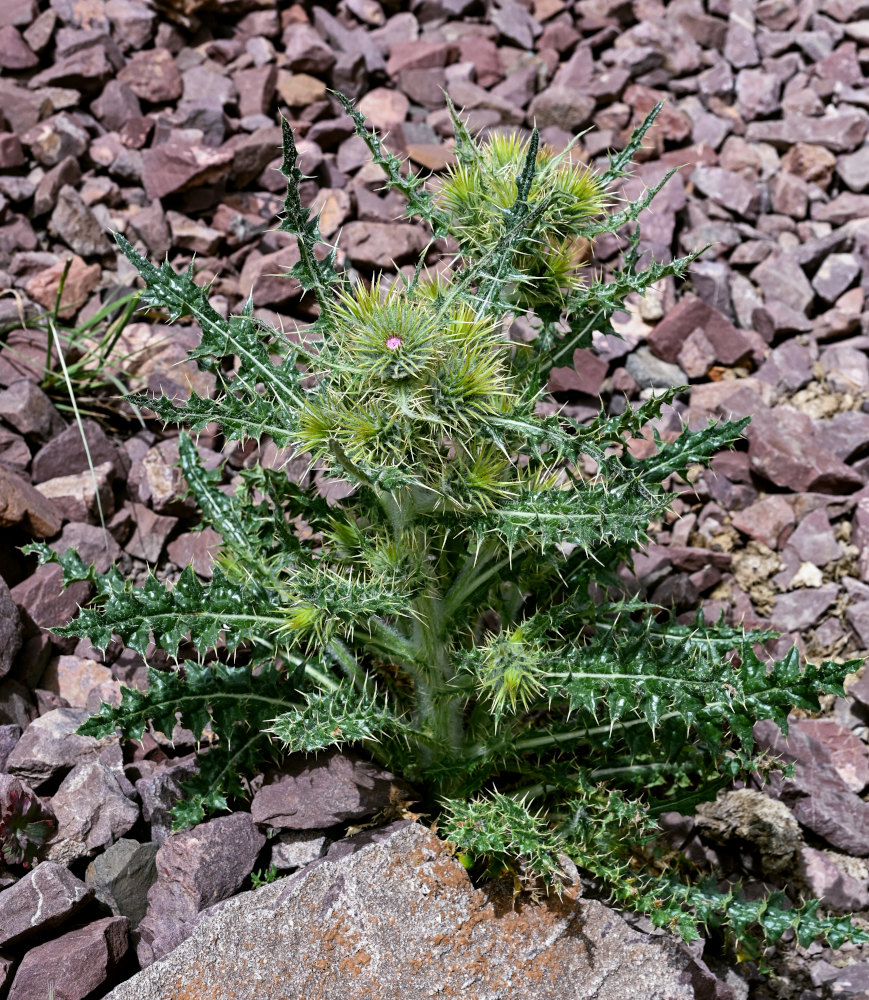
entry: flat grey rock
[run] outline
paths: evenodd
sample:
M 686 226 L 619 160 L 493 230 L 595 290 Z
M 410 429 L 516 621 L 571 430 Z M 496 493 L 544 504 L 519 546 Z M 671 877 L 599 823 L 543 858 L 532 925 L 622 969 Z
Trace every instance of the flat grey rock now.
M 193 934 L 175 950 L 108 994 L 107 1000 L 168 1000 L 185 996 L 218 996 L 223 1000 L 339 1000 L 367 996 L 390 1000 L 441 995 L 491 1000 L 695 1000 L 690 956 L 667 936 L 651 937 L 633 928 L 600 902 L 581 898 L 578 877 L 562 897 L 535 904 L 512 900 L 512 887 L 504 883 L 475 890 L 466 871 L 433 833 L 418 824 L 395 824 L 378 840 L 342 857 L 321 859 L 293 876 L 221 903 L 202 918 Z

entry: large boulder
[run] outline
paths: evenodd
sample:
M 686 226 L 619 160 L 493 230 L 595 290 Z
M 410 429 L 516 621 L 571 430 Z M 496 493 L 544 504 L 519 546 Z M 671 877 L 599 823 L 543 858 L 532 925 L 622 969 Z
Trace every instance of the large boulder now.
M 346 840 L 334 844 L 328 855 L 287 878 L 220 903 L 203 913 L 193 934 L 175 950 L 111 992 L 106 1000 L 152 1000 L 157 997 L 182 997 L 198 1000 L 219 995 L 224 1000 L 263 1000 L 274 997 L 331 1000 L 368 996 L 389 1000 L 438 995 L 473 997 L 477 1000 L 527 1000 L 625 1000 L 695 1000 L 695 965 L 689 954 L 667 936 L 651 937 L 633 928 L 601 902 L 582 898 L 578 876 L 563 896 L 540 903 L 514 902 L 510 883 L 475 889 L 466 871 L 433 833 L 420 825 L 404 822 L 358 835 L 352 847 Z

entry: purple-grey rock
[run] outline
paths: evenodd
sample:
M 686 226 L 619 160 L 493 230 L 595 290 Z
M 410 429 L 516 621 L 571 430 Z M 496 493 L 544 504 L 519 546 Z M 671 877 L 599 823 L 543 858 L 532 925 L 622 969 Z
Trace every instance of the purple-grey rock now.
M 72 425 L 52 439 L 33 457 L 32 476 L 34 484 L 63 476 L 89 471 L 88 456 L 77 425 Z M 83 426 L 91 461 L 94 467 L 107 462 L 111 463 L 116 477 L 121 474 L 122 466 L 117 448 L 97 423 L 91 420 L 83 420 Z
M 143 819 L 150 824 L 151 840 L 160 845 L 164 844 L 170 836 L 172 824 L 172 808 L 183 796 L 180 783 L 196 774 L 199 769 L 194 754 L 168 760 L 160 765 L 156 765 L 152 773 L 140 777 L 135 783 L 136 792 L 140 797 Z
M 862 272 L 862 264 L 856 255 L 851 253 L 840 253 L 829 255 L 821 264 L 812 280 L 812 286 L 819 296 L 827 302 L 832 303 L 854 283 Z
M 751 276 L 764 293 L 764 300 L 776 300 L 800 313 L 806 313 L 814 298 L 815 292 L 794 256 L 784 252 L 768 257 L 752 271 Z
M 773 627 L 783 632 L 800 632 L 813 626 L 836 600 L 840 589 L 836 583 L 827 583 L 818 588 L 804 588 L 777 595 L 769 617 Z
M 857 193 L 865 191 L 869 186 L 869 147 L 863 146 L 856 152 L 838 157 L 836 164 L 836 172 L 850 190 Z
M 756 412 L 746 432 L 749 442 L 749 454 L 753 471 L 776 485 L 798 492 L 847 493 L 863 485 L 862 477 L 829 452 L 815 435 L 812 419 L 790 406 L 782 405 L 770 410 Z
M 819 361 L 826 374 L 826 381 L 831 391 L 863 395 L 869 388 L 869 358 L 865 352 L 844 343 L 835 345 L 824 350 L 820 356 Z
M 69 864 L 108 846 L 131 829 L 139 818 L 139 806 L 125 794 L 125 789 L 132 790 L 122 771 L 116 771 L 101 760 L 80 762 L 64 779 L 50 801 L 57 819 L 57 829 L 49 845 L 47 855 L 50 859 Z
M 62 554 L 71 548 L 75 550 L 85 563 L 94 565 L 98 573 L 105 573 L 121 554 L 120 546 L 106 529 L 82 522 L 70 522 L 64 526 L 60 539 L 52 543 L 50 547 L 55 551 Z
M 391 787 L 397 782 L 392 774 L 373 764 L 343 753 L 328 751 L 310 756 L 293 755 L 281 771 L 270 773 L 255 794 L 251 804 L 251 815 L 256 823 L 282 829 L 303 830 L 327 828 L 336 824 L 373 815 L 389 804 Z
M 66 866 L 50 861 L 43 861 L 14 884 L 0 893 L 0 947 L 7 948 L 28 937 L 41 934 L 60 925 L 93 898 L 93 890 L 72 874 Z
M 824 907 L 840 912 L 851 913 L 869 908 L 869 890 L 867 886 L 847 872 L 844 866 L 837 865 L 830 853 L 806 846 L 802 846 L 800 852 L 798 872 L 806 887 L 810 898 L 820 899 Z
M 759 749 L 768 749 L 785 763 L 796 763 L 794 778 L 785 778 L 775 773 L 763 791 L 789 806 L 800 823 L 837 849 L 858 857 L 869 857 L 869 805 L 850 789 L 837 772 L 830 753 L 822 743 L 796 727 L 792 728 L 787 739 L 772 721 L 764 720 L 755 724 L 754 733 Z
M 74 187 L 67 185 L 60 189 L 55 206 L 49 221 L 48 227 L 51 234 L 62 240 L 70 249 L 84 257 L 105 255 L 110 249 L 110 243 L 106 233 L 94 214 Z
M 691 175 L 691 179 L 696 188 L 708 198 L 741 216 L 751 218 L 756 217 L 761 206 L 761 196 L 758 186 L 738 173 L 717 167 L 697 167 Z
M 849 152 L 860 147 L 867 133 L 867 114 L 862 110 L 844 105 L 830 113 L 817 117 L 800 114 L 789 114 L 779 119 L 772 119 L 752 122 L 747 125 L 745 138 L 750 142 L 768 142 L 779 148 L 791 146 L 797 143 L 804 143 L 821 146 L 835 153 Z
M 0 391 L 0 417 L 33 443 L 41 445 L 64 429 L 65 422 L 49 398 L 35 382 L 25 378 L 14 381 L 4 390 Z
M 842 548 L 836 540 L 828 517 L 825 511 L 819 508 L 804 517 L 788 540 L 788 544 L 794 547 L 802 561 L 811 563 L 817 566 L 824 566 L 828 563 L 842 556 Z
M 124 917 L 107 917 L 37 946 L 26 953 L 17 970 L 7 1000 L 35 1000 L 49 997 L 52 983 L 55 996 L 67 1000 L 82 1000 L 91 995 L 95 995 L 98 988 L 115 978 L 129 947 L 129 921 Z
M 22 645 L 22 624 L 18 608 L 5 581 L 0 576 L 0 678 L 8 674 Z
M 89 713 L 84 709 L 58 708 L 37 718 L 27 727 L 8 759 L 6 766 L 8 773 L 21 778 L 36 787 L 58 775 L 66 774 L 78 764 L 96 759 L 106 746 L 117 745 L 119 739 L 113 736 L 100 741 L 92 737 L 77 735 L 75 731 L 88 717 Z
M 23 729 L 19 725 L 13 724 L 2 724 L 0 727 L 0 773 L 6 773 L 6 764 L 9 755 L 17 744 L 20 738 Z
M 256 828 L 249 813 L 240 812 L 217 818 L 170 837 L 156 853 L 157 879 L 148 892 L 147 914 L 139 925 L 137 952 L 143 967 L 165 956 L 187 938 L 193 929 L 197 913 L 233 895 L 249 876 L 266 838 Z
M 817 419 L 814 423 L 816 437 L 836 458 L 846 461 L 852 459 L 855 454 L 864 448 L 869 438 L 869 414 L 861 411 L 847 410 L 827 419 Z

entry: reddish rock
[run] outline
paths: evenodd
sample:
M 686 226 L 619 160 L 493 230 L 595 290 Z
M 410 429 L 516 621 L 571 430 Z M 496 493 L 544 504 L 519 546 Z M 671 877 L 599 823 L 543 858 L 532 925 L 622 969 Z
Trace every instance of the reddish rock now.
M 795 523 L 794 509 L 783 496 L 773 495 L 758 501 L 745 509 L 731 513 L 731 522 L 735 528 L 747 536 L 764 544 L 773 549 L 777 549 L 784 530 Z
M 68 259 L 60 260 L 39 272 L 25 282 L 24 289 L 31 298 L 46 309 L 54 309 L 62 276 L 66 270 L 66 279 L 61 297 L 59 316 L 63 319 L 67 319 L 74 315 L 85 303 L 99 283 L 102 271 L 100 265 L 96 263 L 89 265 L 77 254 L 72 254 Z M 72 261 L 67 272 L 67 260 Z
M 129 504 L 135 525 L 132 535 L 125 545 L 125 550 L 131 555 L 153 565 L 158 562 L 167 539 L 178 523 L 178 518 L 157 515 L 147 507 L 138 503 Z
M 140 963 L 144 967 L 161 958 L 187 938 L 194 929 L 197 914 L 238 891 L 250 873 L 267 838 L 256 829 L 249 813 L 236 812 L 201 824 L 189 830 L 171 835 L 156 854 L 157 882 L 148 890 L 148 912 L 140 924 L 137 949 Z
M 57 508 L 28 482 L 0 465 L 0 526 L 21 528 L 35 538 L 47 538 L 59 533 L 61 525 L 61 517 Z
M 84 1000 L 99 987 L 115 978 L 129 947 L 129 919 L 115 916 L 101 919 L 38 946 L 27 952 L 17 970 L 7 1000 L 34 1000 L 38 997 L 48 997 L 53 983 L 54 995 L 69 1000 Z
M 176 100 L 181 97 L 182 91 L 181 77 L 171 52 L 164 48 L 157 48 L 134 53 L 117 76 L 119 82 L 128 86 L 137 97 L 149 103 L 162 103 Z
M 326 84 L 322 81 L 305 73 L 291 73 L 284 69 L 279 69 L 277 76 L 276 88 L 279 97 L 287 106 L 302 108 L 321 100 L 326 96 Z
M 21 135 L 21 142 L 30 148 L 32 154 L 39 163 L 46 167 L 54 166 L 67 156 L 80 158 L 88 148 L 89 136 L 85 128 L 72 115 L 62 112 L 44 119 Z
M 553 392 L 578 392 L 594 396 L 598 395 L 608 369 L 608 364 L 591 351 L 586 349 L 578 349 L 573 353 L 573 367 L 555 368 L 550 371 L 549 390 Z
M 176 138 L 142 152 L 142 182 L 149 199 L 156 199 L 194 187 L 214 183 L 226 175 L 233 156 L 232 151 L 191 144 Z
M 551 85 L 535 96 L 529 107 L 529 116 L 539 129 L 555 125 L 559 126 L 571 132 L 577 131 L 589 122 L 595 108 L 595 98 L 566 86 Z
M 293 755 L 282 769 L 268 774 L 264 783 L 255 794 L 251 804 L 251 816 L 256 824 L 283 829 L 300 830 L 321 829 L 375 814 L 389 804 L 391 791 L 396 781 L 393 775 L 379 767 L 348 754 L 326 751 L 307 757 L 301 754 Z
M 298 249 L 295 242 L 281 250 L 270 254 L 263 255 L 256 251 L 247 256 L 239 279 L 239 291 L 246 298 L 252 295 L 256 306 L 281 305 L 299 298 L 302 292 L 301 286 L 298 280 L 287 273 L 300 259 Z
M 30 48 L 21 36 L 20 32 L 12 25 L 0 26 L 0 68 L 14 72 L 33 68 L 39 63 L 39 59 Z
M 409 111 L 410 103 L 407 97 L 400 91 L 380 87 L 372 90 L 365 94 L 358 103 L 357 108 L 370 122 L 372 126 L 380 132 L 394 132 L 404 121 Z
M 38 484 L 65 475 L 87 472 L 90 468 L 89 461 L 95 466 L 105 463 L 111 464 L 114 478 L 120 476 L 123 465 L 116 446 L 95 421 L 86 419 L 82 423 L 87 451 L 78 424 L 71 425 L 50 440 L 34 457 L 32 469 L 33 483 Z
M 846 105 L 820 117 L 812 117 L 799 114 L 786 115 L 784 118 L 750 122 L 746 130 L 746 139 L 751 142 L 770 142 L 779 149 L 801 142 L 823 147 L 834 153 L 849 152 L 856 149 L 862 144 L 867 132 L 867 117 L 865 112 Z
M 798 492 L 813 491 L 825 493 L 845 493 L 861 487 L 864 481 L 857 473 L 831 454 L 815 436 L 811 418 L 789 406 L 780 406 L 773 410 L 756 413 L 746 432 L 749 442 L 749 453 L 753 470 L 776 485 Z
M 351 222 L 343 228 L 341 245 L 350 261 L 356 266 L 371 270 L 390 269 L 395 265 L 415 261 L 428 242 L 425 232 L 417 226 L 401 223 L 388 224 Z
M 764 792 L 789 806 L 800 823 L 838 849 L 858 857 L 869 856 L 869 805 L 850 789 L 837 771 L 826 745 L 798 727 L 791 728 L 786 739 L 772 721 L 765 720 L 755 725 L 754 732 L 759 749 L 768 749 L 785 763 L 796 763 L 794 778 L 783 778 L 774 774 Z
M 8 388 L 0 392 L 0 417 L 34 444 L 43 444 L 64 429 L 66 425 L 63 418 L 49 398 L 36 383 L 28 379 L 19 379 L 9 384 Z
M 317 75 L 327 73 L 336 61 L 335 54 L 311 25 L 302 23 L 292 23 L 284 30 L 282 38 L 285 51 L 287 68 L 294 72 L 302 72 Z
M 433 68 L 446 66 L 453 51 L 453 46 L 446 42 L 407 41 L 399 42 L 392 46 L 386 68 L 390 76 L 395 77 L 404 70 Z
M 233 75 L 232 80 L 238 95 L 238 105 L 241 116 L 264 115 L 269 113 L 274 95 L 277 77 L 277 69 L 273 62 L 265 65 L 238 71 Z
M 664 138 L 675 141 L 684 141 L 691 135 L 692 125 L 690 117 L 685 113 L 666 104 L 656 119 L 655 126 Z M 642 121 L 660 100 L 667 98 L 666 94 L 638 84 L 634 84 L 627 88 L 623 96 L 624 102 L 634 109 L 637 118 Z
M 688 336 L 683 343 L 676 360 L 678 364 L 690 378 L 701 378 L 705 376 L 716 359 L 716 350 L 701 327 L 696 327 Z
M 213 529 L 205 526 L 201 531 L 193 532 L 186 532 L 168 544 L 167 553 L 171 561 L 181 568 L 191 564 L 196 573 L 206 579 L 212 578 L 214 559 L 222 545 L 222 540 L 219 534 Z
M 82 709 L 60 708 L 42 715 L 27 726 L 18 743 L 7 759 L 7 772 L 28 782 L 35 788 L 51 780 L 65 775 L 81 762 L 97 759 L 105 749 L 104 742 L 91 737 L 76 735 L 76 729 L 89 717 L 89 711 Z
M 657 356 L 671 363 L 677 362 L 684 343 L 699 328 L 715 352 L 715 359 L 721 364 L 732 365 L 752 352 L 754 345 L 744 332 L 739 330 L 718 311 L 701 300 L 687 294 L 657 325 L 648 338 L 648 345 Z
M 852 791 L 860 794 L 869 782 L 869 747 L 852 731 L 830 718 L 799 718 L 791 723 L 792 729 L 796 729 L 822 744 L 828 752 L 833 766 L 840 777 Z
M 89 691 L 98 685 L 112 680 L 112 675 L 108 668 L 89 658 L 73 655 L 64 655 L 52 659 L 39 682 L 41 688 L 56 694 L 67 702 L 70 707 L 81 708 L 86 707 Z
M 6 948 L 30 937 L 41 934 L 62 924 L 91 900 L 94 892 L 86 884 L 74 876 L 66 867 L 50 861 L 44 861 L 9 888 L 0 893 L 0 946 Z

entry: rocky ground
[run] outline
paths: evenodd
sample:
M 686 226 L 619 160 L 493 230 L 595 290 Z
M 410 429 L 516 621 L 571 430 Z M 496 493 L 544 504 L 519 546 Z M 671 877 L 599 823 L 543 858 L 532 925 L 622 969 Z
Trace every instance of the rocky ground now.
M 35 536 L 141 579 L 148 565 L 170 578 L 189 562 L 207 579 L 219 538 L 200 531 L 177 469 L 173 437 L 102 397 L 82 399 L 95 479 L 63 398 L 40 390 L 48 333 L 21 323 L 54 306 L 67 260 L 60 315 L 71 330 L 136 284 L 106 233 L 120 231 L 150 257 L 195 264 L 218 309 L 231 312 L 251 293 L 259 313 L 290 328 L 310 322 L 313 308 L 296 282 L 276 275 L 296 260 L 291 239 L 272 230 L 284 190 L 277 168 L 279 109 L 292 119 L 306 172 L 304 199 L 322 209 L 322 231 L 339 240 L 339 262 L 363 275 L 410 264 L 427 241 L 421 228 L 399 221 L 401 199 L 378 191 L 381 179 L 327 88 L 358 98 L 365 114 L 417 167 L 438 171 L 451 161 L 451 132 L 442 90 L 482 129 L 540 127 L 544 141 L 561 148 L 578 130 L 583 159 L 601 166 L 660 97 L 668 101 L 624 196 L 634 197 L 672 165 L 682 167 L 643 217 L 643 247 L 660 259 L 714 244 L 681 287 L 667 280 L 614 323 L 622 338 L 603 337 L 552 376 L 553 400 L 589 417 L 604 404 L 612 413 L 664 386 L 691 385 L 659 425 L 663 436 L 723 416 L 753 416 L 745 444 L 679 490 L 673 514 L 627 575 L 633 585 L 690 618 L 696 609 L 784 632 L 772 652 L 796 643 L 810 658 L 862 656 L 869 648 L 869 238 L 869 4 L 860 0 L 495 0 L 351 0 L 277 8 L 264 0 L 51 0 L 0 0 L 0 487 L 0 801 L 29 785 L 56 817 L 57 831 L 32 875 L 12 867 L 0 880 L 0 979 L 11 1000 L 45 1000 L 50 977 L 66 1000 L 93 999 L 186 940 L 206 909 L 251 886 L 251 872 L 275 864 L 283 874 L 324 856 L 341 859 L 348 828 L 388 809 L 393 781 L 364 762 L 332 754 L 264 778 L 249 807 L 170 838 L 168 812 L 193 761 L 190 734 L 147 736 L 141 746 L 72 735 L 90 708 L 145 679 L 141 657 L 47 635 L 87 597 L 85 584 L 60 594 L 56 566 L 38 569 L 16 549 Z M 834 911 L 869 911 L 869 677 L 827 704 L 824 718 L 796 720 L 789 742 L 762 726 L 757 737 L 800 765 L 794 779 L 736 791 L 689 820 L 673 820 L 667 835 L 721 870 L 819 897 Z M 773 980 L 723 968 L 715 997 L 869 997 L 869 950 L 783 947 Z M 128 324 L 112 357 L 131 388 L 208 392 L 210 376 L 183 359 L 198 332 L 146 318 Z M 206 433 L 199 448 L 229 483 L 244 464 L 280 462 L 272 443 L 240 450 Z M 618 240 L 602 238 L 595 248 L 594 267 L 617 263 Z M 99 528 L 98 498 L 109 526 Z

